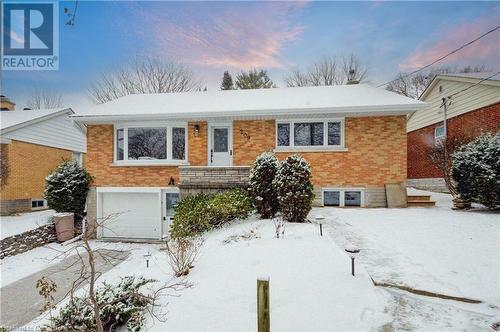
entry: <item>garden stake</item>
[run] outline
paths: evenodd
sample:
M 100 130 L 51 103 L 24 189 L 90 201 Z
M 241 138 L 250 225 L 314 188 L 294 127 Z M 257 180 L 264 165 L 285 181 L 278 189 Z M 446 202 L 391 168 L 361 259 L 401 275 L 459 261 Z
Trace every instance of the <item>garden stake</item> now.
M 319 224 L 320 228 L 320 236 L 324 235 L 322 233 L 322 223 Z

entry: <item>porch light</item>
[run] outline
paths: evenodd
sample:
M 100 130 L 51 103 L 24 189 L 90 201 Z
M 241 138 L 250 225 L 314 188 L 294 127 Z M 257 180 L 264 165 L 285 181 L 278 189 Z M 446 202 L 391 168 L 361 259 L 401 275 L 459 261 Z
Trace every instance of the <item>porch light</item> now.
M 356 275 L 355 274 L 354 262 L 356 258 L 360 251 L 360 249 L 354 246 L 350 246 L 346 248 L 345 249 L 346 253 L 351 257 L 351 266 L 352 276 Z
M 172 177 L 170 177 L 168 184 L 168 186 L 175 186 L 175 179 Z
M 194 127 L 194 134 L 197 138 L 199 135 L 200 130 L 200 126 L 199 124 L 195 124 Z

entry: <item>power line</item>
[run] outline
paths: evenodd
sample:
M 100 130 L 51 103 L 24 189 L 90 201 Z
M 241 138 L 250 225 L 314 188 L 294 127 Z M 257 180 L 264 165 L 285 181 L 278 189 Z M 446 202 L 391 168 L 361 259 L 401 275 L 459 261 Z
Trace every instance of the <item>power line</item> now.
M 449 56 L 454 54 L 458 52 L 468 46 L 472 44 L 481 39 L 487 35 L 494 32 L 499 29 L 500 29 L 500 25 L 486 32 L 465 44 L 441 57 L 426 65 L 405 75 L 403 75 L 395 79 L 379 85 L 376 87 L 380 87 L 388 84 L 398 80 L 399 79 L 403 77 L 407 77 L 430 67 L 438 62 L 443 60 Z
M 468 90 L 476 86 L 489 79 L 490 79 L 495 76 L 499 74 L 500 74 L 500 71 L 498 71 L 492 75 L 482 79 L 474 84 L 463 89 L 448 96 L 447 98 L 450 99 L 455 96 Z

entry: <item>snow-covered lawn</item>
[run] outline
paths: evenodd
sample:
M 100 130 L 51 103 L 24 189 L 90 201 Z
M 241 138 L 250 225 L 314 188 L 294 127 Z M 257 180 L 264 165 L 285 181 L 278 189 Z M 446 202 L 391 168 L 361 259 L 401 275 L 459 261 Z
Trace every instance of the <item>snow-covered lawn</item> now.
M 479 300 L 491 305 L 500 307 L 500 214 L 482 210 L 458 211 L 451 210 L 451 197 L 446 194 L 432 194 L 432 199 L 438 201 L 438 206 L 434 208 L 380 209 L 346 209 L 324 208 L 313 209 L 311 216 L 321 215 L 327 218 L 322 222 L 327 225 L 329 232 L 338 244 L 342 246 L 351 242 L 361 248 L 360 260 L 375 281 L 396 284 L 436 293 Z
M 2 239 L 34 229 L 44 225 L 48 223 L 55 212 L 54 210 L 47 210 L 43 211 L 31 212 L 12 216 L 4 216 L 0 217 L 0 239 Z
M 178 296 L 162 298 L 163 308 L 168 310 L 167 321 L 161 322 L 148 319 L 147 326 L 149 331 L 183 330 L 208 330 L 215 331 L 256 330 L 257 325 L 256 310 L 256 283 L 259 276 L 270 276 L 271 329 L 276 330 L 347 330 L 352 331 L 369 330 L 373 327 L 381 326 L 391 321 L 391 315 L 384 313 L 389 297 L 385 291 L 374 287 L 363 266 L 358 265 L 356 278 L 350 275 L 350 258 L 326 236 L 320 237 L 317 227 L 311 224 L 286 224 L 285 239 L 275 239 L 273 222 L 258 220 L 246 220 L 206 234 L 201 254 L 187 278 L 193 287 L 179 291 Z M 120 277 L 133 274 L 153 278 L 165 283 L 173 277 L 165 252 L 159 250 L 159 245 L 134 245 L 130 248 L 135 248 L 128 259 L 103 275 L 101 279 L 110 282 L 117 282 Z M 143 255 L 151 251 L 151 256 L 148 269 Z M 247 240 L 239 236 L 248 234 L 252 230 L 254 235 Z M 31 323 L 40 325 L 40 319 Z

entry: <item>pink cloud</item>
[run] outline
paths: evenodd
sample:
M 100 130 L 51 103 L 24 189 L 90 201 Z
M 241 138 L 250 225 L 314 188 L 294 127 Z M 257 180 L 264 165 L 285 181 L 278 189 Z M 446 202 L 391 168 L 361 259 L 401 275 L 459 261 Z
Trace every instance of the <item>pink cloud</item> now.
M 486 17 L 470 22 L 447 28 L 439 33 L 440 39 L 426 42 L 419 46 L 415 52 L 402 61 L 399 65 L 399 70 L 404 71 L 412 70 L 426 65 L 443 56 L 467 42 L 468 42 L 496 26 L 498 17 Z M 492 63 L 498 65 L 498 54 L 500 54 L 500 32 L 498 30 L 445 59 L 441 64 L 459 63 L 462 62 L 473 62 Z
M 158 53 L 167 55 L 170 59 L 203 66 L 241 69 L 258 68 L 281 68 L 285 66 L 279 54 L 285 46 L 299 38 L 305 29 L 302 25 L 293 22 L 295 15 L 307 4 L 303 2 L 277 2 L 261 3 L 227 3 L 214 13 L 214 7 L 196 7 L 196 10 L 186 10 L 178 12 L 176 16 L 167 16 L 162 12 L 143 11 L 141 14 L 144 24 L 141 31 L 151 42 Z M 207 8 L 207 13 L 202 12 L 199 8 Z

